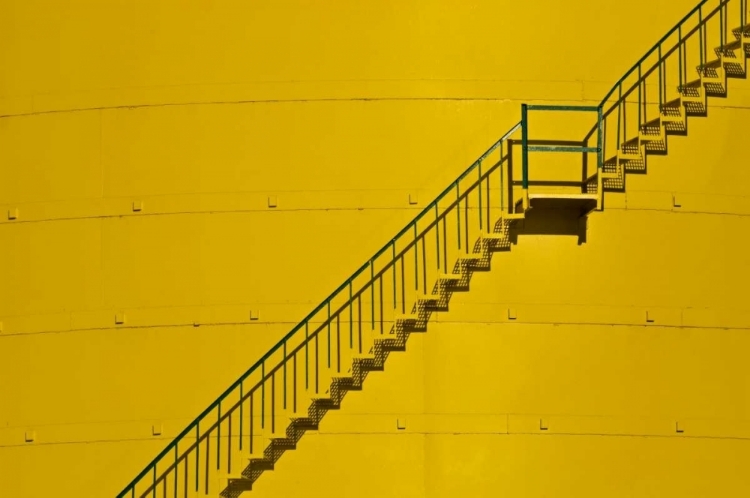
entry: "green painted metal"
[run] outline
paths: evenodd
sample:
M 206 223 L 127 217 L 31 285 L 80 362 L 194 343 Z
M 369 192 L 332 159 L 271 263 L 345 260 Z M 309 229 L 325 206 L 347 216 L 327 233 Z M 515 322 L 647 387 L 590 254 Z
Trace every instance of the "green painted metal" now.
M 527 191 L 528 188 L 528 113 L 528 104 L 522 104 L 522 112 L 521 110 L 522 118 L 522 188 Z
M 598 106 L 522 105 L 520 122 L 515 125 L 462 173 L 394 237 L 359 268 L 200 414 L 118 494 L 118 498 L 154 495 L 158 484 L 163 482 L 165 497 L 167 468 L 160 478 L 161 465 L 173 468 L 175 492 L 178 484 L 178 465 L 182 457 L 185 463 L 184 476 L 186 489 L 189 475 L 187 453 L 194 450 L 195 459 L 195 492 L 200 489 L 201 461 L 208 476 L 209 437 L 217 436 L 217 455 L 221 452 L 222 423 L 226 423 L 229 432 L 227 452 L 231 451 L 232 412 L 237 392 L 240 417 L 240 450 L 243 438 L 244 400 L 249 401 L 250 418 L 253 418 L 255 389 L 260 386 L 260 426 L 264 429 L 266 422 L 266 381 L 271 377 L 271 423 L 275 425 L 275 376 L 281 370 L 284 381 L 284 408 L 287 402 L 287 360 L 292 359 L 294 376 L 293 403 L 296 411 L 297 395 L 296 354 L 304 349 L 305 361 L 305 389 L 310 390 L 310 369 L 315 368 L 314 393 L 319 393 L 319 340 L 327 340 L 328 359 L 327 366 L 331 366 L 331 320 L 336 318 L 337 368 L 340 372 L 340 322 L 344 307 L 349 306 L 349 348 L 354 349 L 354 308 L 356 299 L 358 350 L 362 354 L 362 324 L 363 318 L 362 299 L 366 299 L 369 286 L 371 325 L 375 331 L 375 285 L 379 285 L 381 333 L 383 324 L 383 293 L 384 273 L 392 270 L 393 304 L 397 306 L 396 264 L 401 264 L 401 311 L 406 311 L 405 258 L 409 250 L 414 250 L 415 291 L 428 293 L 426 233 L 434 228 L 437 268 L 449 272 L 449 246 L 453 252 L 454 242 L 448 238 L 448 214 L 456 212 L 456 246 L 467 253 L 472 250 L 469 216 L 478 213 L 480 232 L 484 230 L 483 208 L 487 208 L 487 230 L 491 231 L 490 209 L 491 195 L 497 192 L 499 208 L 504 209 L 504 188 L 503 167 L 482 165 L 483 160 L 499 148 L 501 164 L 508 159 L 502 154 L 505 149 L 511 156 L 511 148 L 502 146 L 516 131 L 521 130 L 523 189 L 529 188 L 528 152 L 597 153 L 597 168 L 601 171 L 607 145 L 607 119 L 617 106 L 618 117 L 617 141 L 628 136 L 624 102 L 633 90 L 625 86 L 626 80 L 637 73 L 639 129 L 647 118 L 645 79 L 658 71 L 660 110 L 667 96 L 667 68 L 664 58 L 677 51 L 679 59 L 680 90 L 688 78 L 682 73 L 688 68 L 684 32 L 693 33 L 686 23 L 697 14 L 698 19 L 699 55 L 702 68 L 706 58 L 707 31 L 705 26 L 717 13 L 716 8 L 704 13 L 708 0 L 703 0 L 654 45 L 612 88 Z M 575 112 L 597 112 L 597 123 L 580 146 L 551 146 L 529 145 L 528 111 Z M 730 21 L 727 5 L 733 0 L 718 0 L 718 17 L 722 45 L 724 46 Z M 740 26 L 747 26 L 747 0 L 740 0 Z M 495 169 L 500 171 L 499 188 L 490 187 L 490 175 Z M 417 224 L 434 210 L 434 218 L 421 233 Z M 479 198 L 478 209 L 470 209 L 469 196 L 474 190 Z M 250 453 L 254 448 L 254 424 L 250 423 L 248 434 Z M 369 266 L 369 280 L 358 290 L 353 289 L 358 278 L 366 279 L 365 272 Z M 251 376 L 260 373 L 259 386 L 246 388 Z M 665 46 L 668 38 L 676 33 L 679 38 L 675 47 Z M 461 181 L 474 172 L 478 175 L 470 178 L 471 186 L 462 189 Z M 651 55 L 659 55 L 653 67 L 643 66 Z M 596 132 L 596 147 L 588 146 L 587 138 Z M 325 324 L 313 320 L 325 309 Z M 619 91 L 617 101 L 605 108 L 615 91 Z M 347 303 L 340 308 L 332 308 L 336 298 Z M 422 276 L 420 280 L 418 253 L 421 249 Z M 309 342 L 314 340 L 314 351 L 311 359 Z M 397 241 L 403 241 L 405 247 L 397 249 Z M 280 353 L 282 357 L 278 362 L 273 357 Z M 321 337 L 320 330 L 327 330 L 328 334 Z M 217 456 L 217 468 L 223 461 Z M 487 188 L 486 197 L 482 190 L 484 184 Z M 217 418 L 215 423 L 212 415 L 215 410 Z M 231 466 L 229 454 L 226 463 Z M 170 453 L 174 451 L 174 464 Z M 382 259 L 390 247 L 390 253 Z M 205 450 L 200 448 L 205 441 Z
M 599 152 L 599 147 L 572 146 L 528 146 L 527 150 L 531 152 L 571 152 L 580 153 Z
M 196 459 L 195 482 L 195 490 L 198 491 L 200 486 L 200 444 L 204 439 L 208 448 L 207 434 L 201 434 L 200 427 L 202 422 L 215 410 L 253 374 L 259 371 L 262 379 L 266 379 L 266 362 L 276 353 L 283 349 L 290 340 L 304 328 L 304 343 L 306 371 L 306 389 L 309 388 L 309 369 L 310 357 L 308 347 L 311 336 L 309 328 L 310 322 L 324 307 L 329 314 L 328 327 L 330 327 L 330 310 L 331 302 L 369 267 L 371 282 L 375 282 L 375 272 L 374 263 L 384 252 L 406 233 L 411 230 L 418 235 L 417 224 L 427 213 L 435 209 L 439 210 L 438 204 L 454 189 L 458 192 L 458 201 L 460 202 L 459 182 L 477 169 L 479 164 L 521 127 L 521 123 L 517 123 L 473 163 L 461 173 L 453 183 L 445 189 L 391 240 L 355 272 L 257 361 L 167 445 L 117 496 L 121 498 L 135 493 L 136 488 L 146 475 L 151 474 L 170 452 L 175 451 L 179 442 L 185 440 L 188 435 L 194 431 L 196 443 L 195 450 Z M 318 342 L 318 333 L 311 337 L 315 342 L 314 360 L 315 374 L 315 392 L 319 393 Z M 265 428 L 266 420 L 265 414 L 266 404 L 265 393 L 266 383 L 261 381 L 261 428 Z M 375 324 L 375 312 L 374 285 L 370 285 L 371 289 L 371 319 L 373 328 Z M 359 347 L 361 353 L 361 291 L 355 294 L 358 301 L 360 327 L 359 334 Z M 448 262 L 445 230 L 443 234 L 444 254 L 443 263 Z M 253 427 L 251 423 L 250 428 L 250 451 L 253 452 Z M 415 269 L 417 291 L 419 289 L 418 268 Z M 249 393 L 251 410 L 253 410 L 253 396 Z M 444 231 L 446 219 L 443 215 Z M 403 255 L 400 259 L 403 264 Z
M 675 32 L 680 26 L 684 24 L 710 0 L 703 0 L 686 15 L 672 28 L 629 70 L 617 82 L 601 101 L 600 106 L 604 106 L 611 96 L 617 89 L 628 77 L 632 75 L 634 71 L 658 50 L 659 52 L 659 60 L 661 60 L 661 47 Z
M 558 111 L 589 112 L 596 112 L 598 107 L 596 106 L 582 106 L 560 105 L 527 105 L 527 110 L 554 111 Z

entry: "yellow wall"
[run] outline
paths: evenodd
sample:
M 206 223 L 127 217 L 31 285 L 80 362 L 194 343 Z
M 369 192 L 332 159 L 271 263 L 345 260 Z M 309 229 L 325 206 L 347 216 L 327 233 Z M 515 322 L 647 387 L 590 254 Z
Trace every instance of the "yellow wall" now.
M 400 228 L 519 117 L 520 102 L 595 102 L 696 0 L 632 1 L 604 23 L 602 2 L 420 2 L 224 2 L 44 1 L 3 1 L 0 16 L 0 323 L 0 496 L 113 496 L 210 401 Z M 407 354 L 397 355 L 314 434 L 260 479 L 252 495 L 402 496 L 738 496 L 749 490 L 750 376 L 745 362 L 750 314 L 743 286 L 750 276 L 743 237 L 750 229 L 750 182 L 742 136 L 750 103 L 750 82 L 732 80 L 727 101 L 714 101 L 707 120 L 690 120 L 690 137 L 670 139 L 668 158 L 650 159 L 648 176 L 628 178 L 628 194 L 608 196 L 608 210 L 591 216 L 587 245 L 562 237 L 522 236 L 510 254 L 496 254 L 492 273 L 474 276 L 471 294 L 458 294 L 426 335 L 411 338 Z M 165 425 L 162 436 L 151 436 L 153 423 Z M 519 315 L 513 324 L 506 319 L 509 306 Z M 540 417 L 550 428 L 539 436 Z

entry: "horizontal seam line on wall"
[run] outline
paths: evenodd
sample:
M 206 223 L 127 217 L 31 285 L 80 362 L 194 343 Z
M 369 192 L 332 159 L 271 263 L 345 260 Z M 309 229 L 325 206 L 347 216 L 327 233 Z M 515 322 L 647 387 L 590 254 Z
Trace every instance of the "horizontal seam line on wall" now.
M 645 323 L 603 322 L 567 322 L 545 321 L 476 321 L 478 322 L 442 320 L 431 322 L 433 324 L 492 325 L 492 324 L 513 326 L 532 325 L 543 325 L 589 327 L 632 327 L 658 329 L 660 328 L 675 329 L 704 330 L 750 330 L 750 326 L 694 325 L 684 325 Z M 131 330 L 162 328 L 177 328 L 186 327 L 197 328 L 204 327 L 235 326 L 242 325 L 249 326 L 272 325 L 283 325 L 294 326 L 299 322 L 285 321 L 266 321 L 262 322 L 229 322 L 201 323 L 197 326 L 191 322 L 178 324 L 128 325 L 61 330 L 56 330 L 0 334 L 0 340 L 5 337 L 14 337 L 51 334 L 63 334 L 98 331 Z
M 407 207 L 369 207 L 347 208 L 269 208 L 226 210 L 188 211 L 157 213 L 129 213 L 74 217 L 48 218 L 33 220 L 17 220 L 0 222 L 0 227 L 4 225 L 11 225 L 84 220 L 107 219 L 130 217 L 146 217 L 179 216 L 205 214 L 261 213 L 288 212 L 311 212 L 334 211 L 341 212 L 364 211 L 420 211 L 423 207 Z M 614 207 L 610 207 L 606 210 L 619 211 L 638 211 L 661 212 L 684 215 L 701 215 L 724 216 L 750 217 L 750 213 L 726 212 L 694 211 L 687 209 Z
M 351 435 L 364 436 L 383 436 L 387 435 L 408 436 L 440 435 L 463 436 L 475 435 L 490 436 L 505 436 L 576 437 L 600 437 L 623 438 L 664 439 L 726 440 L 741 441 L 750 441 L 750 437 L 736 436 L 713 436 L 691 435 L 683 433 L 676 435 L 642 434 L 629 433 L 623 434 L 591 433 L 537 432 L 507 432 L 503 431 L 491 432 L 440 431 L 430 432 L 421 431 L 363 432 L 351 431 L 353 432 L 310 433 L 311 436 L 323 437 L 330 436 L 347 436 Z M 162 441 L 172 441 L 172 437 L 162 438 L 128 438 L 93 440 L 58 442 L 41 442 L 0 445 L 0 449 L 7 448 L 30 448 L 48 446 L 116 443 L 129 442 Z
M 187 102 L 148 104 L 134 104 L 126 105 L 82 107 L 66 109 L 37 111 L 22 113 L 1 114 L 0 119 L 6 118 L 36 116 L 52 114 L 125 109 L 132 109 L 189 106 L 234 105 L 267 104 L 302 103 L 382 102 L 442 102 L 469 102 L 473 101 L 480 102 L 518 103 L 529 102 L 575 102 L 595 104 L 599 104 L 599 99 L 548 99 L 532 98 L 528 99 L 487 97 L 350 97 L 348 98 L 320 98 L 298 99 L 268 99 L 225 101 Z M 750 106 L 718 105 L 712 105 L 712 109 L 720 109 L 749 110 Z
M 407 207 L 370 207 L 348 208 L 268 208 L 225 210 L 185 211 L 158 213 L 127 213 L 108 215 L 101 215 L 74 217 L 48 218 L 33 220 L 17 220 L 0 222 L 0 226 L 7 225 L 41 223 L 64 221 L 88 220 L 101 219 L 109 219 L 130 217 L 182 216 L 187 215 L 210 214 L 253 213 L 294 212 L 305 212 L 338 211 L 344 212 L 357 211 L 418 211 L 424 208 L 419 207 Z
M 425 102 L 434 101 L 438 102 L 443 101 L 449 102 L 474 101 L 501 102 L 509 103 L 516 102 L 524 102 L 529 99 L 520 99 L 491 97 L 350 97 L 346 98 L 272 99 L 265 99 L 226 101 L 188 102 L 176 103 L 142 104 L 121 105 L 113 106 L 97 106 L 55 110 L 38 111 L 25 113 L 11 114 L 1 114 L 0 118 L 6 118 L 75 112 L 98 111 L 107 110 L 189 106 L 271 104 L 296 103 L 319 103 L 360 102 L 388 102 L 421 101 Z M 590 99 L 538 99 L 529 100 L 536 102 L 579 102 L 598 103 L 598 100 Z

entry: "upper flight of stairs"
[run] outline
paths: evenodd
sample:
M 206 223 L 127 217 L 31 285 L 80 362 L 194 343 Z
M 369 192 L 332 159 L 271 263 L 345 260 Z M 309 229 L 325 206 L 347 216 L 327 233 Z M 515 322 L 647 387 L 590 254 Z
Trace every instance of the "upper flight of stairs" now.
M 221 496 L 234 498 L 251 489 L 264 472 L 275 470 L 283 453 L 296 449 L 306 431 L 316 431 L 328 411 L 340 409 L 348 391 L 362 390 L 370 373 L 383 370 L 391 353 L 405 350 L 410 334 L 426 332 L 431 314 L 447 310 L 453 293 L 468 291 L 473 272 L 490 270 L 494 252 L 510 250 L 517 223 L 542 201 L 580 210 L 583 215 L 593 208 L 604 209 L 604 192 L 625 190 L 627 173 L 645 173 L 648 155 L 666 153 L 669 135 L 687 135 L 689 117 L 706 116 L 710 97 L 725 97 L 728 78 L 746 78 L 750 39 L 746 0 L 704 0 L 694 9 L 632 69 L 619 81 L 598 108 L 601 117 L 583 142 L 602 132 L 595 172 L 586 171 L 578 192 L 560 194 L 535 192 L 533 187 L 521 188 L 511 178 L 520 165 L 511 150 L 529 146 L 516 138 L 526 123 L 517 123 L 413 220 L 208 407 L 119 494 L 118 498 Z M 658 98 L 652 95 L 655 84 L 658 88 Z

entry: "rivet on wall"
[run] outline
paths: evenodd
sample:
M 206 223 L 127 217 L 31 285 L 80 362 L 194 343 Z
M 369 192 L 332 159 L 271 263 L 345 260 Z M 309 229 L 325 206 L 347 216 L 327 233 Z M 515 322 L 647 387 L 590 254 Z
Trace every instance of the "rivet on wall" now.
M 29 430 L 25 432 L 25 442 L 30 443 L 30 442 L 34 442 L 36 438 L 36 431 L 32 430 Z
M 120 325 L 125 324 L 126 318 L 124 312 L 117 312 L 115 316 L 115 323 L 116 325 Z
M 418 194 L 416 193 L 410 193 L 409 196 L 409 203 L 410 205 L 414 205 L 418 204 Z
M 159 423 L 156 423 L 152 425 L 152 435 L 154 436 L 158 436 L 162 435 L 163 429 L 163 424 Z
M 548 430 L 548 424 L 546 420 L 542 419 L 540 419 L 540 430 Z
M 509 308 L 508 311 L 508 318 L 509 320 L 513 320 L 517 319 L 517 314 L 515 309 L 511 308 Z
M 143 201 L 134 201 L 132 205 L 132 208 L 133 212 L 139 212 L 143 210 Z
M 405 420 L 401 418 L 397 418 L 397 422 L 396 427 L 397 425 L 397 430 L 404 430 L 406 429 L 406 425 Z
M 269 196 L 268 199 L 268 206 L 269 208 L 273 208 L 277 207 L 278 203 L 278 201 L 277 196 Z
M 18 208 L 13 208 L 8 210 L 8 220 L 17 220 L 19 215 Z
M 250 311 L 250 320 L 252 320 L 254 321 L 259 319 L 259 310 L 255 309 Z

